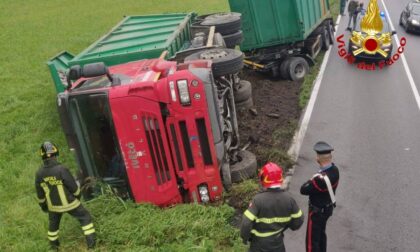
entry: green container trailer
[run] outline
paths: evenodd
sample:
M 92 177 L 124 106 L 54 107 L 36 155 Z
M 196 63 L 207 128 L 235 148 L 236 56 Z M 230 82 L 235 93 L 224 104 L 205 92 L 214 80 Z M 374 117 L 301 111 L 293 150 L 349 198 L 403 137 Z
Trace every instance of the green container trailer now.
M 330 7 L 329 0 L 229 0 L 231 11 L 242 13 L 242 28 L 244 39 L 240 47 L 248 56 L 246 63 L 254 69 L 265 71 L 271 71 L 274 76 L 280 74 L 286 79 L 298 80 L 302 79 L 308 70 L 308 65 L 313 64 L 313 59 L 318 53 L 321 47 L 327 49 L 332 41 L 334 29 L 330 11 Z M 297 65 L 299 69 L 291 69 L 287 65 L 291 62 L 286 63 L 281 71 L 280 66 L 282 62 L 293 57 L 302 57 L 308 64 L 301 60 L 299 64 L 292 64 L 292 66 Z M 292 73 L 297 70 L 297 76 Z
M 83 65 L 91 63 L 103 62 L 108 66 L 144 59 L 158 58 L 165 50 L 168 51 L 167 58 L 174 56 L 177 51 L 182 50 L 190 40 L 190 29 L 192 21 L 196 15 L 195 13 L 183 13 L 179 14 L 167 14 L 155 15 L 133 16 L 127 16 L 116 26 L 112 30 L 75 57 L 69 53 L 63 52 L 58 55 L 47 62 L 55 84 L 57 92 L 62 92 L 67 86 L 66 80 L 59 73 L 75 65 Z

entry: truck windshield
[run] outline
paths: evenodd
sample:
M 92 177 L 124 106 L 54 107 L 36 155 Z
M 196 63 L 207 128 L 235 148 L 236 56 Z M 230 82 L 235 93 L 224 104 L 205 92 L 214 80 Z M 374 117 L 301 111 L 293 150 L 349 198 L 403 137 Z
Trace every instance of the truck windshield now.
M 70 96 L 69 101 L 69 110 L 72 122 L 80 145 L 82 160 L 84 162 L 88 175 L 101 178 L 106 182 L 121 182 L 125 180 L 125 168 L 118 144 L 108 101 L 108 97 L 106 93 L 93 93 L 82 95 Z

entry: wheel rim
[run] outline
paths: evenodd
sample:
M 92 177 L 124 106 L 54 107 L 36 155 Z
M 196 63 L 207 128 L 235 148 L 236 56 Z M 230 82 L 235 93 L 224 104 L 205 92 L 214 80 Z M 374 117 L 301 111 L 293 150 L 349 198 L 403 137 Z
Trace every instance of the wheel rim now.
M 214 59 L 218 59 L 226 57 L 229 54 L 226 51 L 222 50 L 209 50 L 200 54 L 200 58 L 203 59 L 210 60 Z
M 305 68 L 302 63 L 298 63 L 300 64 L 297 64 L 294 70 L 294 73 L 297 78 L 300 79 L 304 77 L 306 72 L 305 69 Z

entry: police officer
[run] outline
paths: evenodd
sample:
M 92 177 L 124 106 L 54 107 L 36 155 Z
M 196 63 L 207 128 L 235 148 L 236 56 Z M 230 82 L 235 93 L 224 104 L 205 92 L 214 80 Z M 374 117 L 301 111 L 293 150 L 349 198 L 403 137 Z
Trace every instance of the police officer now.
M 46 141 L 40 146 L 40 153 L 44 163 L 36 174 L 35 185 L 40 207 L 45 212 L 49 214 L 49 222 L 48 237 L 52 249 L 58 249 L 60 244 L 59 241 L 59 227 L 61 218 L 64 213 L 68 213 L 78 220 L 81 224 L 84 235 L 85 235 L 88 248 L 95 248 L 95 231 L 90 214 L 80 203 L 80 188 L 67 168 L 57 162 L 56 157 L 60 154 L 57 146 L 50 142 Z
M 257 194 L 253 199 L 248 208 L 244 213 L 241 225 L 241 237 L 246 245 L 249 240 L 251 243 L 249 251 L 256 252 L 269 252 L 273 251 L 280 252 L 285 252 L 285 247 L 283 241 L 283 232 L 288 228 L 295 230 L 299 229 L 303 223 L 304 219 L 303 214 L 295 201 L 289 193 L 285 192 L 280 188 L 283 181 L 282 168 L 275 164 L 270 162 L 263 166 L 259 174 L 261 183 L 265 190 Z
M 320 166 L 320 170 L 309 180 L 302 185 L 300 190 L 302 195 L 309 195 L 309 200 L 308 223 L 306 237 L 306 252 L 325 252 L 327 249 L 327 238 L 325 230 L 328 218 L 332 215 L 335 204 L 335 191 L 338 185 L 339 179 L 339 170 L 332 161 L 332 157 L 331 153 L 333 149 L 330 145 L 325 142 L 321 141 L 315 144 L 314 149 L 317 154 L 317 161 Z

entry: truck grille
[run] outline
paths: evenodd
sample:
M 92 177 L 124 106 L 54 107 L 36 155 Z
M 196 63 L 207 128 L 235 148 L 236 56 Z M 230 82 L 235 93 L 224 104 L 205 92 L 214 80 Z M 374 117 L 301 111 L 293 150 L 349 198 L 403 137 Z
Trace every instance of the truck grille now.
M 171 179 L 166 154 L 164 148 L 160 129 L 158 121 L 156 119 L 143 117 L 143 123 L 145 131 L 149 149 L 157 181 L 159 185 Z
M 172 123 L 170 126 L 171 136 L 172 134 L 173 143 L 175 151 L 178 167 L 179 170 L 182 171 L 184 170 L 181 157 L 178 140 L 177 137 L 174 125 Z
M 206 165 L 212 165 L 213 163 L 210 148 L 207 131 L 204 118 L 198 118 L 200 119 L 196 119 L 196 126 L 198 130 L 200 144 L 203 157 L 205 166 Z
M 182 138 L 183 145 L 184 145 L 187 162 L 189 168 L 194 168 L 194 162 L 192 152 L 187 129 L 186 122 L 184 121 L 180 121 L 179 124 L 180 129 Z

